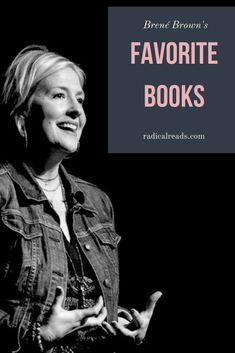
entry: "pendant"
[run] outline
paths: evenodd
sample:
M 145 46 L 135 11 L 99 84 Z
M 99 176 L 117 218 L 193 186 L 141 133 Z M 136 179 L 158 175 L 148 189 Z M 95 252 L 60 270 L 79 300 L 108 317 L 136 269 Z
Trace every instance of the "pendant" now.
M 83 284 L 80 285 L 81 299 L 81 306 L 83 310 L 85 307 L 85 289 Z

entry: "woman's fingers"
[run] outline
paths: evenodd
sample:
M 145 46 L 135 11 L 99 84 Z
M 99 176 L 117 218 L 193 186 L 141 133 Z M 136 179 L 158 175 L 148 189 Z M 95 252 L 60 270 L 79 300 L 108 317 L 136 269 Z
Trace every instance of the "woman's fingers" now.
M 96 315 L 89 316 L 91 312 L 92 311 L 89 310 L 93 308 L 83 309 L 73 310 L 73 312 L 77 315 L 77 319 L 73 324 L 73 328 L 67 333 L 69 334 L 75 331 L 86 328 L 86 327 L 101 326 L 103 322 L 107 316 L 107 311 L 105 307 L 102 307 L 101 311 L 100 311 L 98 316 Z M 81 319 L 81 316 L 83 316 L 83 319 Z M 88 313 L 88 315 L 85 314 Z
M 131 312 L 133 316 L 132 324 L 133 323 L 137 329 L 140 328 L 143 322 L 143 320 L 140 313 L 135 309 L 131 309 Z
M 98 316 L 92 316 L 87 318 L 84 323 L 85 326 L 101 326 L 101 325 L 107 316 L 107 311 L 106 307 L 103 307 L 100 312 Z
M 80 309 L 76 310 L 78 318 L 78 319 L 82 320 L 88 318 L 86 317 L 90 317 L 94 316 L 94 317 L 98 316 L 101 311 L 104 307 L 104 302 L 102 297 L 100 296 L 98 299 L 97 303 L 92 307 L 91 307 L 84 309 Z
M 103 307 L 104 305 L 104 302 L 102 296 L 99 296 L 98 300 L 94 307 L 93 306 L 94 310 L 94 312 L 97 316 Z
M 147 302 L 146 307 L 145 313 L 147 314 L 150 319 L 152 315 L 156 304 L 159 299 L 162 295 L 163 294 L 159 291 L 158 291 L 154 293 L 149 297 L 149 298 Z
M 118 322 L 123 326 L 129 326 L 130 325 L 130 321 L 125 319 L 126 318 L 120 317 L 118 317 Z
M 131 320 L 133 319 L 131 313 L 130 315 L 129 311 L 126 310 L 121 308 L 118 308 L 118 317 L 121 317 L 129 321 L 133 321 Z
M 117 336 L 117 332 L 115 330 L 108 322 L 104 321 L 102 324 L 103 329 L 107 332 L 106 333 L 113 335 L 113 336 Z
M 119 323 L 115 321 L 114 320 L 111 324 L 114 328 L 117 333 L 118 334 L 125 335 L 123 336 L 135 338 L 136 334 L 137 336 L 138 330 L 136 330 L 132 331 L 127 328 L 126 328 Z
M 54 302 L 53 305 L 56 308 L 61 308 L 62 306 L 62 305 L 64 298 L 64 292 L 63 288 L 58 286 L 56 289 Z

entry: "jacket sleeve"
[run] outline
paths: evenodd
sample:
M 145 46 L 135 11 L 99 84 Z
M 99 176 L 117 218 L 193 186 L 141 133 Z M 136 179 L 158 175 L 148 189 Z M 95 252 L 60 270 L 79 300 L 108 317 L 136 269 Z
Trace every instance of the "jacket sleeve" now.
M 10 281 L 11 273 L 11 267 L 13 262 L 17 262 L 17 258 L 15 258 L 14 249 L 16 245 L 16 240 L 7 238 L 3 231 L 1 224 L 0 225 L 0 235 L 1 239 L 0 256 L 0 333 L 1 345 L 7 348 L 7 352 L 17 352 L 19 348 L 20 325 L 21 321 L 19 316 L 18 307 L 18 298 L 10 299 L 14 292 L 14 283 Z

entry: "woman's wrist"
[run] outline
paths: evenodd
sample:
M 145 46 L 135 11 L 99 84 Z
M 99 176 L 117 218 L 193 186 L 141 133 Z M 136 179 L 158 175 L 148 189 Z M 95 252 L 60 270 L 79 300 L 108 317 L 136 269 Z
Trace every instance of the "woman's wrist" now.
M 32 327 L 32 331 L 31 336 L 32 334 L 32 340 L 34 347 L 35 347 L 37 352 L 46 352 L 52 348 L 53 346 L 53 341 L 50 337 L 48 328 L 45 326 L 40 326 L 42 325 L 38 322 L 35 322 Z
M 60 346 L 59 347 L 59 351 L 65 353 L 74 353 L 72 349 L 70 348 L 69 343 L 69 342 L 64 341 L 61 339 L 57 339 L 51 331 L 49 327 L 45 325 L 44 325 L 40 327 L 40 333 L 41 341 L 40 343 L 40 338 L 38 338 L 38 344 L 39 348 L 42 347 L 43 347 L 43 352 L 47 352 L 56 345 Z
M 56 340 L 56 339 L 52 333 L 48 326 L 44 325 L 41 325 L 40 328 L 40 336 L 42 337 L 43 341 L 47 342 L 48 344 L 51 343 Z

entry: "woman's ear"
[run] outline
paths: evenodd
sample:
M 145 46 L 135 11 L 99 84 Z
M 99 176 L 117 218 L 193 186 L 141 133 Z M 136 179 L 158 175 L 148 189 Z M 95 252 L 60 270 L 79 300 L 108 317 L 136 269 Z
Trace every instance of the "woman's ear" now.
M 26 136 L 27 138 L 27 134 L 25 124 L 25 116 L 21 114 L 16 114 L 15 117 L 15 122 L 18 130 L 21 136 L 25 138 Z

